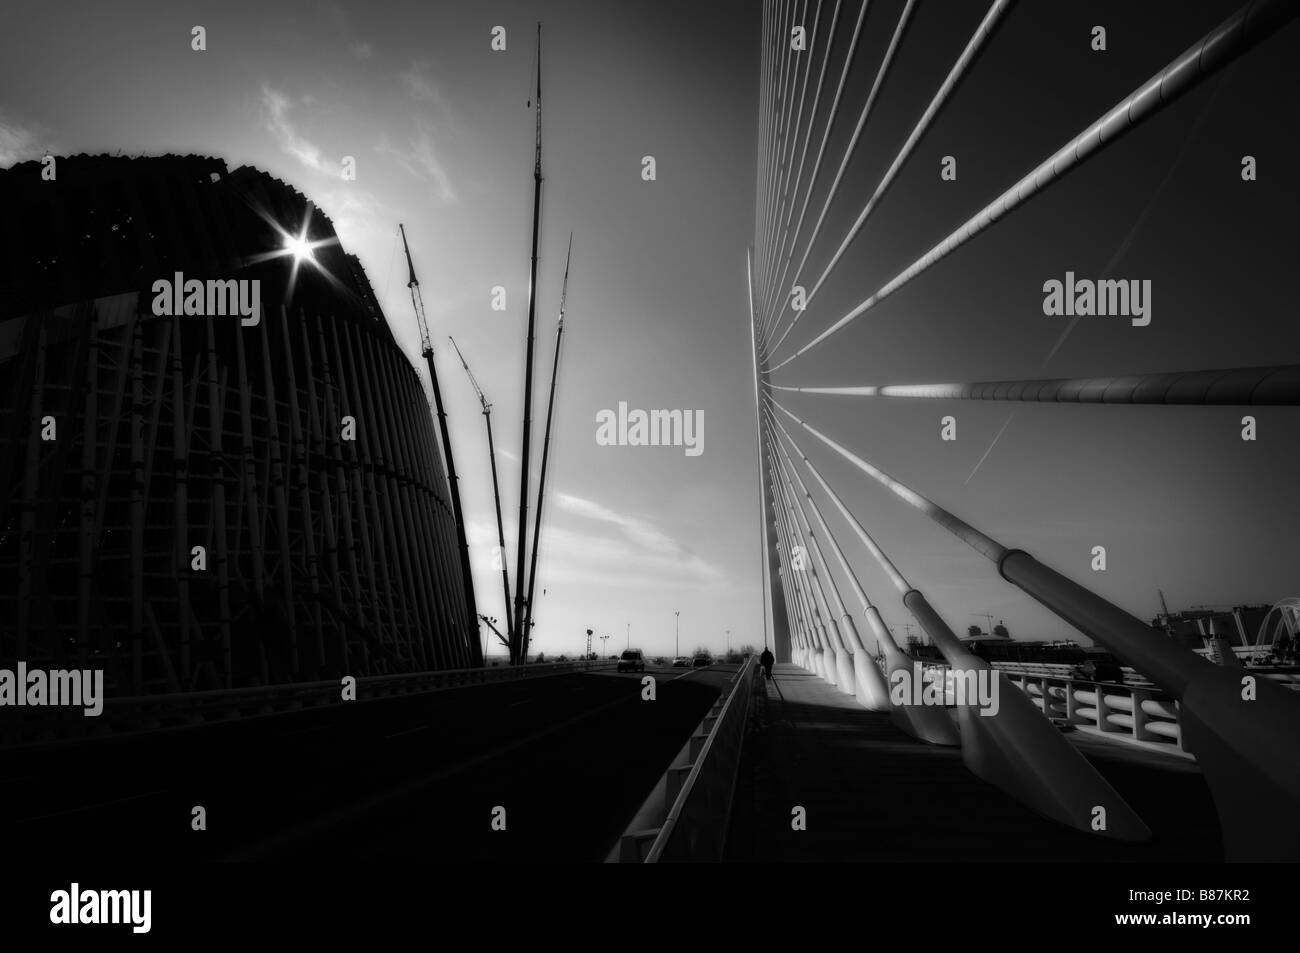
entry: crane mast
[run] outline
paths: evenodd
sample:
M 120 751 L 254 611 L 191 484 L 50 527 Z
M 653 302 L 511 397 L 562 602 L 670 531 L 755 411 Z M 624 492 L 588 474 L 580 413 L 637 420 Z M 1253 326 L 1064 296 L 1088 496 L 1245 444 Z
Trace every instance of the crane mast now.
M 434 397 L 442 450 L 446 467 L 460 559 L 466 612 L 464 644 L 467 654 L 465 659 L 452 658 L 444 661 L 451 667 L 460 667 L 466 660 L 472 668 L 482 665 L 482 653 L 478 637 L 478 621 L 463 514 L 456 471 L 425 310 L 403 224 L 399 224 L 409 270 L 408 285 L 421 336 L 422 353 L 428 368 Z
M 535 523 L 526 601 L 526 617 L 523 638 L 525 657 L 531 629 L 539 541 L 552 426 L 552 419 L 563 331 L 568 278 L 572 247 L 572 232 L 569 243 L 557 324 L 556 341 L 549 395 L 542 457 L 539 478 L 537 505 L 535 511 Z
M 463 354 L 454 340 L 449 338 L 480 401 L 485 421 L 493 485 L 496 519 L 498 527 L 498 559 L 501 569 L 507 629 L 507 637 L 506 648 L 512 648 L 514 627 L 511 611 L 511 600 L 507 561 L 505 554 L 505 544 L 501 503 L 491 420 L 491 405 L 473 374 Z
M 527 641 L 526 610 L 522 583 L 524 575 L 527 540 L 527 520 L 530 458 L 531 412 L 539 227 L 542 179 L 541 93 L 540 88 L 540 43 L 541 25 L 539 21 L 537 32 L 536 113 L 533 219 L 532 224 L 532 250 L 529 289 L 525 368 L 520 492 L 520 510 L 516 569 L 515 618 L 515 631 L 516 645 L 511 652 L 513 664 L 527 664 L 526 646 Z

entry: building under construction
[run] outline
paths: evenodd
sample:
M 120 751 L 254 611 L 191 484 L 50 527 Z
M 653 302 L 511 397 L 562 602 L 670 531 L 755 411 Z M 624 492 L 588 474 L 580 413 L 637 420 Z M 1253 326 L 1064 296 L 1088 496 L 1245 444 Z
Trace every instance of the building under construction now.
M 422 382 L 395 340 L 357 259 L 340 249 L 332 226 L 299 192 L 264 173 L 205 157 L 118 158 L 76 156 L 56 163 L 27 162 L 0 174 L 0 489 L 0 658 L 51 668 L 102 668 L 110 697 L 182 692 L 482 665 L 482 655 L 441 453 Z M 219 314 L 158 315 L 153 282 L 181 273 L 188 280 L 260 280 L 260 321 Z

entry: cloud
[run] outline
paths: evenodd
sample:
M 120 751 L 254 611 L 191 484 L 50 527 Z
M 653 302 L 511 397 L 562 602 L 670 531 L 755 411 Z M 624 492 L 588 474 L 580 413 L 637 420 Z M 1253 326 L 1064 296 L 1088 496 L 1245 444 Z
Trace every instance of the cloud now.
M 357 59 L 367 60 L 371 58 L 374 52 L 372 44 L 360 38 L 357 33 L 352 27 L 350 17 L 340 4 L 336 2 L 330 2 L 325 5 L 329 18 L 332 22 L 337 32 L 347 46 L 349 53 Z
M 312 170 L 333 175 L 339 172 L 336 164 L 327 162 L 318 147 L 300 134 L 288 117 L 292 104 L 287 96 L 263 84 L 261 91 L 261 101 L 267 129 L 273 134 L 282 150 L 296 159 L 303 165 Z
M 567 534 L 592 565 L 591 569 L 608 570 L 614 565 L 628 576 L 647 576 L 654 580 L 670 579 L 705 584 L 717 583 L 724 575 L 718 567 L 690 552 L 652 522 L 643 518 L 618 512 L 592 500 L 557 491 L 553 500 L 557 508 L 580 518 L 614 527 L 620 532 L 622 539 L 595 536 L 552 527 L 547 532 L 559 536 L 563 543 Z
M 547 503 L 576 520 L 599 524 L 616 531 L 611 535 L 550 520 L 544 527 L 538 567 L 548 586 L 564 582 L 616 588 L 713 588 L 727 582 L 727 574 L 718 566 L 688 550 L 649 519 L 616 511 L 594 500 L 556 490 Z M 485 571 L 498 540 L 495 521 L 466 520 L 466 533 L 477 572 Z M 505 527 L 507 541 L 518 538 L 508 516 Z M 506 449 L 497 453 L 517 464 L 519 457 Z
M 435 83 L 429 72 L 431 64 L 427 61 L 413 61 L 409 67 L 399 74 L 399 79 L 407 95 L 416 102 L 435 104 L 442 112 L 447 112 L 447 105 L 441 94 L 439 86 Z
M 350 248 L 360 247 L 368 242 L 381 241 L 391 235 L 391 222 L 395 220 L 395 210 L 371 191 L 357 187 L 355 181 L 336 185 L 323 185 L 314 191 L 316 204 L 331 220 L 344 246 Z M 376 294 L 381 293 L 383 289 L 376 288 Z
M 605 536 L 552 523 L 544 528 L 539 559 L 539 585 L 551 586 L 566 583 L 628 589 L 652 589 L 714 588 L 725 580 L 725 575 L 717 566 L 686 552 L 672 540 L 650 527 L 649 537 L 657 537 L 660 545 L 651 549 L 631 537 Z M 497 544 L 495 522 L 468 520 L 466 529 L 476 571 L 486 580 L 500 571 L 490 563 Z M 514 564 L 508 557 L 507 564 L 513 572 Z M 507 525 L 507 539 L 511 538 L 511 527 Z M 621 525 L 621 520 L 605 521 Z
M 593 501 L 563 493 L 556 493 L 555 502 L 560 509 L 586 519 L 612 524 L 622 530 L 627 537 L 646 549 L 658 553 L 674 553 L 678 547 L 672 539 L 648 521 L 624 515 Z
M 423 119 L 415 119 L 416 134 L 405 147 L 395 145 L 385 137 L 376 147 L 377 153 L 390 155 L 411 175 L 434 183 L 439 197 L 443 202 L 454 202 L 458 198 L 435 147 L 433 124 Z
M 441 144 L 454 133 L 456 126 L 451 110 L 431 73 L 429 61 L 412 61 L 408 68 L 398 74 L 399 85 L 406 96 L 418 106 L 418 110 L 408 123 L 415 133 L 403 144 L 395 143 L 384 135 L 375 149 L 380 153 L 392 156 L 403 169 L 417 178 L 434 183 L 439 198 L 446 202 L 456 201 L 457 196 L 443 162 Z
M 45 149 L 37 145 L 37 131 L 19 124 L 0 114 L 0 166 L 9 166 L 22 161 L 39 158 L 45 154 Z

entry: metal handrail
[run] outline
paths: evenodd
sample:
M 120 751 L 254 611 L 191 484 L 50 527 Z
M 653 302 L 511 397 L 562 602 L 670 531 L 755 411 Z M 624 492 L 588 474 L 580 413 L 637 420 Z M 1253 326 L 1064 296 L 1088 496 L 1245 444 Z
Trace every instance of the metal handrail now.
M 745 731 L 745 720 L 758 670 L 755 657 L 749 656 L 734 678 L 727 698 L 702 744 L 670 810 L 646 856 L 645 863 L 679 860 L 697 860 L 718 861 L 722 857 Z M 728 739 L 736 742 L 729 750 L 721 750 Z M 718 755 L 713 757 L 715 746 L 719 748 Z

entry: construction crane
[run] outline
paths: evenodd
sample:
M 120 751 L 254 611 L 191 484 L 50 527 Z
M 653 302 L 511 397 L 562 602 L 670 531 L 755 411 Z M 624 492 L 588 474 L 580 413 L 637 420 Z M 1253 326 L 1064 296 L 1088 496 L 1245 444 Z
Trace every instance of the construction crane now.
M 515 624 L 516 645 L 512 652 L 511 664 L 527 664 L 526 640 L 528 630 L 523 588 L 527 539 L 527 504 L 529 492 L 530 453 L 534 350 L 535 312 L 542 183 L 542 139 L 540 79 L 541 75 L 540 48 L 541 25 L 539 21 L 537 31 L 536 78 L 536 96 L 530 104 L 535 110 L 535 149 L 531 257 L 528 304 L 523 403 L 523 414 L 518 542 L 516 567 Z
M 449 340 L 453 345 L 471 384 L 480 402 L 485 420 L 493 486 L 499 544 L 497 558 L 501 569 L 507 626 L 507 635 L 505 646 L 508 650 L 513 642 L 513 620 L 511 612 L 511 599 L 498 478 L 495 456 L 491 417 L 491 406 L 454 339 L 449 336 Z M 502 637 L 497 631 L 498 638 Z
M 552 426 L 552 420 L 564 323 L 565 306 L 573 237 L 571 232 L 562 289 L 557 327 L 556 342 L 545 427 L 543 449 L 539 478 L 538 497 L 535 512 L 535 525 L 525 608 L 525 626 L 523 630 L 523 645 L 525 658 L 531 630 L 533 600 L 544 493 Z
M 421 336 L 422 352 L 427 364 L 434 396 L 443 453 L 446 467 L 460 558 L 468 627 L 465 640 L 473 656 L 481 655 L 478 636 L 478 621 L 463 514 L 452 450 L 427 321 L 420 291 L 403 225 L 399 224 L 409 270 L 408 285 Z M 477 657 L 475 665 L 482 665 L 482 659 Z

